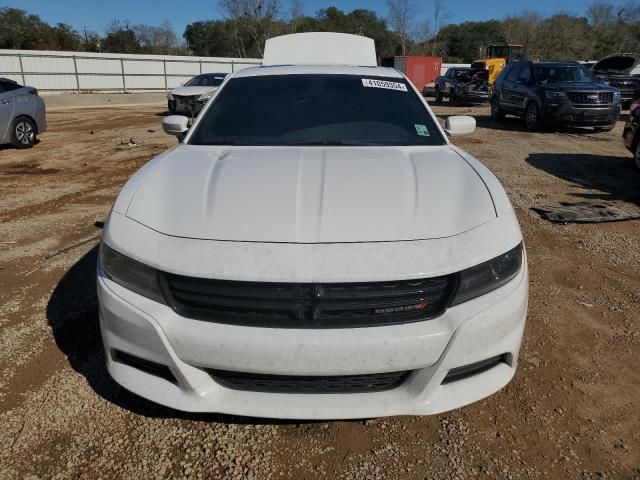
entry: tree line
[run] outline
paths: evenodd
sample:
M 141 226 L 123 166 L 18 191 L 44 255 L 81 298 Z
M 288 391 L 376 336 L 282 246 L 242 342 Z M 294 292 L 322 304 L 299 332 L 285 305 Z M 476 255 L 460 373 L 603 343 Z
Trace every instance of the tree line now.
M 288 33 L 316 31 L 339 32 L 363 35 L 374 38 L 377 54 L 382 57 L 405 54 L 442 56 L 445 61 L 467 63 L 483 56 L 485 47 L 492 44 L 511 43 L 524 44 L 528 58 L 543 60 L 597 59 L 614 52 L 640 52 L 640 0 L 632 0 L 617 6 L 604 0 L 596 0 L 576 14 L 562 13 L 546 16 L 534 11 L 526 11 L 500 19 L 453 24 L 448 22 L 451 12 L 446 0 L 431 0 L 427 17 L 423 15 L 414 0 L 387 0 L 387 11 L 384 17 L 369 9 L 357 9 L 347 12 L 333 6 L 319 10 L 313 15 L 305 15 L 302 0 L 291 0 L 286 10 L 280 0 L 218 0 L 222 19 L 197 21 L 187 25 L 180 39 L 168 20 L 159 25 L 133 24 L 125 20 L 114 20 L 101 32 L 79 31 L 64 23 L 49 25 L 38 16 L 15 8 L 0 8 L 0 48 L 58 50 L 121 53 L 173 54 L 230 57 L 261 57 L 266 39 Z M 427 18 L 419 22 L 415 18 Z
M 68 24 L 60 23 L 52 26 L 43 21 L 39 16 L 19 9 L 5 7 L 0 9 L 0 48 L 7 49 L 42 50 L 92 52 L 165 54 L 187 54 L 187 50 L 178 39 L 174 30 L 168 20 L 157 26 L 141 24 L 133 25 L 127 21 L 113 20 L 105 29 L 104 33 L 83 30 L 79 32 Z

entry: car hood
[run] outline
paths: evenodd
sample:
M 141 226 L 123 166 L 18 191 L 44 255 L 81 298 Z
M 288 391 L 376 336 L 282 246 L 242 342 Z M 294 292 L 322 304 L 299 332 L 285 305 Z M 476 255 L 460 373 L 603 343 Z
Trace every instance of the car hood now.
M 208 92 L 217 90 L 219 87 L 203 86 L 183 86 L 173 89 L 171 92 L 172 95 L 186 96 L 190 96 L 201 95 Z
M 495 208 L 489 191 L 477 173 L 461 156 L 448 146 L 426 147 L 222 147 L 181 145 L 168 153 L 147 171 L 132 197 L 126 213 L 129 218 L 166 235 L 202 239 L 261 242 L 322 243 L 392 241 L 441 238 L 456 235 L 496 218 Z
M 613 54 L 606 57 L 597 62 L 592 68 L 593 72 L 598 75 L 621 75 L 636 74 L 640 73 L 637 70 L 640 63 L 640 55 L 632 53 L 628 53 L 624 54 Z

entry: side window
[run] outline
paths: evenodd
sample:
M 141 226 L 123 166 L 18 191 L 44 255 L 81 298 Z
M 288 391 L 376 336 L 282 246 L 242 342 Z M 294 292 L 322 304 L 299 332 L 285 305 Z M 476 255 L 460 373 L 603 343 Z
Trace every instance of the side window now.
M 518 81 L 525 83 L 529 83 L 531 76 L 531 70 L 529 64 L 524 64 L 522 67 L 518 76 Z
M 451 78 L 453 74 L 453 69 L 448 69 L 445 75 L 445 78 Z
M 521 65 L 514 65 L 508 73 L 506 77 L 506 80 L 512 81 L 516 81 L 518 74 L 521 69 Z

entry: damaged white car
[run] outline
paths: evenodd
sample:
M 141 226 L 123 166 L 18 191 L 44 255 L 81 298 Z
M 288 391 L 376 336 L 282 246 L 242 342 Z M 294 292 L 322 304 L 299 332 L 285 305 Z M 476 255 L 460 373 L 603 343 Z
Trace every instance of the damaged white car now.
M 268 40 L 263 65 L 232 73 L 188 131 L 185 116 L 165 117 L 163 129 L 182 138 L 178 145 L 149 162 L 129 180 L 116 200 L 103 232 L 98 273 L 101 326 L 108 370 L 117 383 L 145 398 L 180 410 L 282 418 L 330 419 L 440 413 L 479 400 L 504 387 L 514 376 L 527 313 L 528 275 L 522 235 L 511 204 L 497 179 L 477 159 L 450 144 L 433 113 L 407 78 L 394 69 L 377 67 L 373 41 L 364 37 L 330 33 L 304 33 Z M 473 132 L 475 121 L 469 117 L 451 117 L 446 124 L 449 135 Z
M 227 75 L 226 73 L 208 73 L 196 76 L 184 84 L 170 91 L 167 95 L 168 102 L 167 106 L 170 113 L 178 113 L 196 116 L 207 102 L 221 85 Z

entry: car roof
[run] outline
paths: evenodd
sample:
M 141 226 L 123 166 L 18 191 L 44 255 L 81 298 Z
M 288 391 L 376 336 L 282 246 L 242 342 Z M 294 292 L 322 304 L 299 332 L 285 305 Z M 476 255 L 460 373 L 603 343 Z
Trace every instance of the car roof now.
M 0 81 L 6 82 L 13 83 L 17 84 L 18 82 L 12 79 L 11 79 L 4 77 L 0 77 Z
M 581 66 L 583 65 L 578 62 L 574 61 L 558 61 L 550 62 L 547 61 L 543 62 L 531 62 L 536 66 L 549 67 L 570 66 Z
M 397 70 L 390 67 L 368 66 L 323 65 L 274 65 L 272 66 L 260 66 L 243 69 L 233 74 L 233 78 L 243 78 L 256 76 L 279 75 L 310 74 L 319 74 L 350 75 L 368 77 L 385 77 L 403 79 L 403 75 Z

